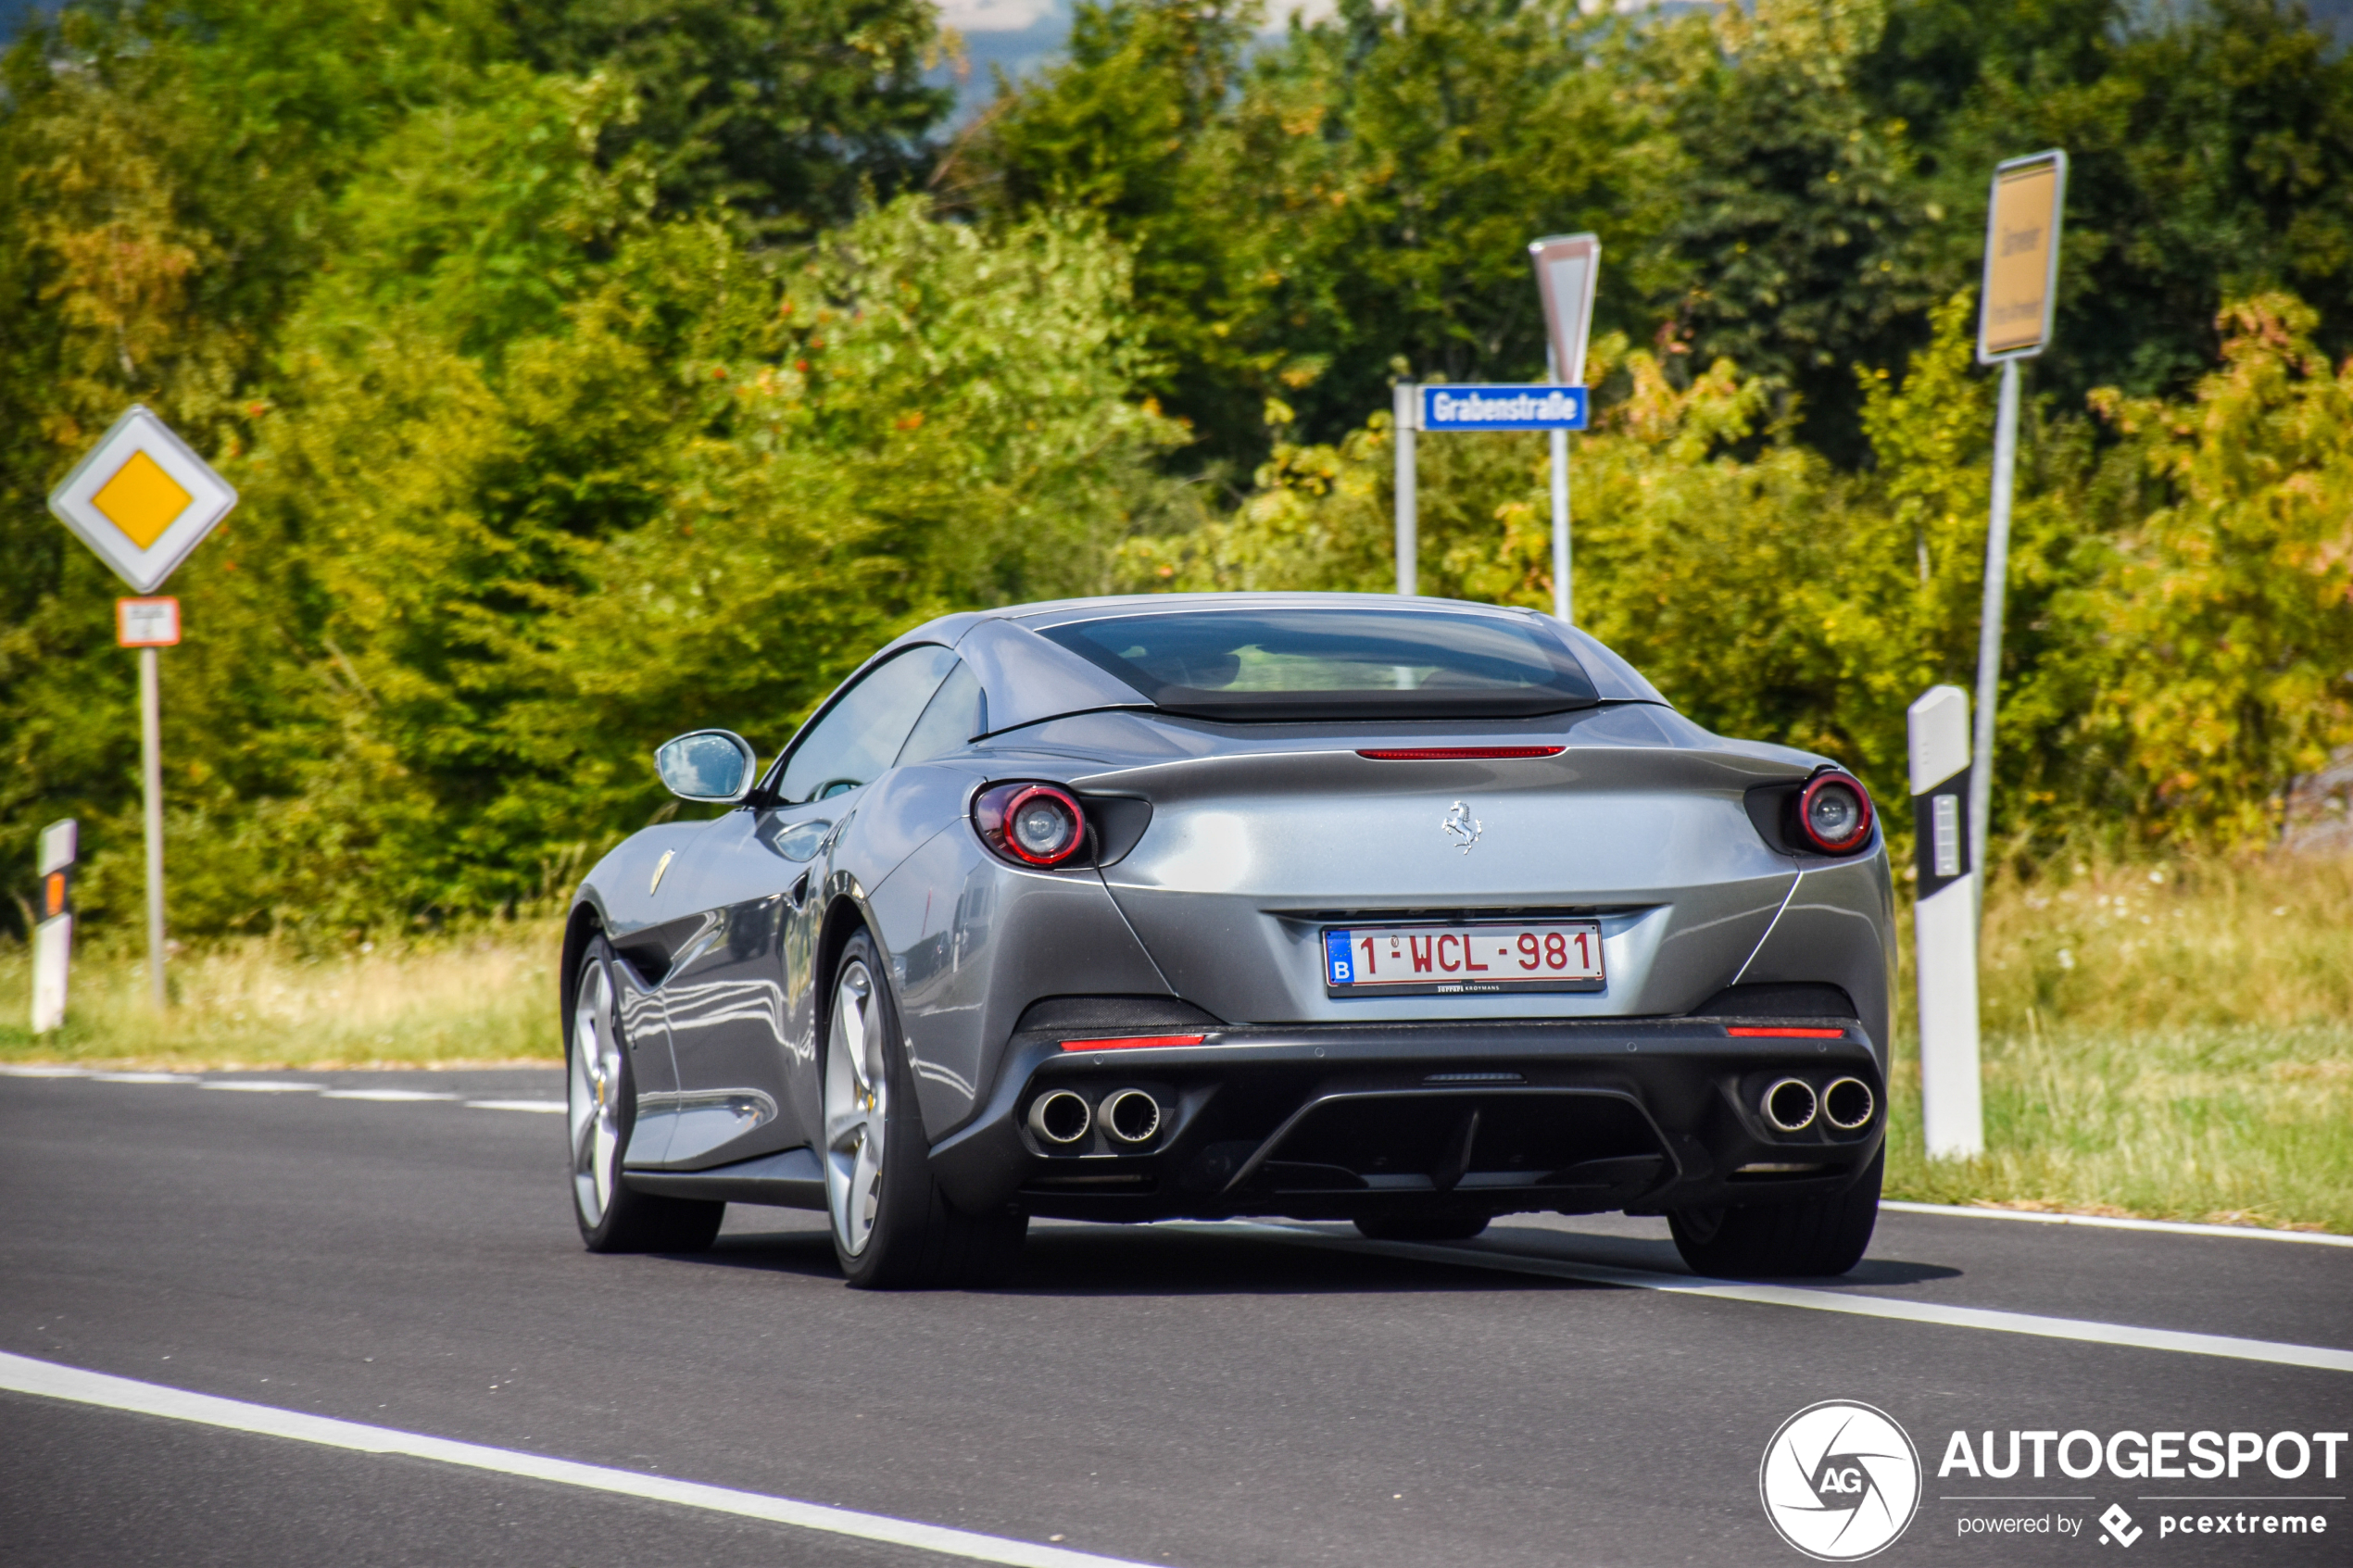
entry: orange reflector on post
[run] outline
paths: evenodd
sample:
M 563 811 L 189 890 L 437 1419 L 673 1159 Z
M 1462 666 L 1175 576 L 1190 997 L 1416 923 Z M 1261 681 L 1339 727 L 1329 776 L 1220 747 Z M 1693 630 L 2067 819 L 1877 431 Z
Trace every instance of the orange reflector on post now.
M 1772 1037 L 1826 1039 L 1843 1038 L 1847 1031 L 1842 1028 L 1760 1026 L 1727 1026 L 1727 1035 L 1735 1037 Z
M 1194 1046 L 1203 1042 L 1205 1035 L 1199 1034 L 1077 1039 L 1061 1041 L 1061 1048 L 1065 1051 L 1082 1051 Z

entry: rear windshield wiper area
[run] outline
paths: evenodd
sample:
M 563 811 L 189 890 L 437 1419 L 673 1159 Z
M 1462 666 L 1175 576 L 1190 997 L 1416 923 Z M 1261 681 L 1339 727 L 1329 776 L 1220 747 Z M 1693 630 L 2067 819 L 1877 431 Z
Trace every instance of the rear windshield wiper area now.
M 1124 613 L 1038 628 L 1038 633 L 1118 679 L 1164 712 L 1227 721 L 1528 718 L 1593 707 L 1599 700 L 1593 683 L 1567 647 L 1535 619 L 1417 608 L 1268 607 Z

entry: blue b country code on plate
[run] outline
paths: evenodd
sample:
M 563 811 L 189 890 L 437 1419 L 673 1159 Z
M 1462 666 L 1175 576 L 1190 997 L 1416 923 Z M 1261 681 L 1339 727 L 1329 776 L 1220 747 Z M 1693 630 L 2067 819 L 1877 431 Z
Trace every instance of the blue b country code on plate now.
M 1420 425 L 1425 432 L 1546 430 L 1583 431 L 1587 428 L 1588 389 L 1582 386 L 1541 383 L 1425 386 L 1421 393 Z
M 1477 922 L 1326 928 L 1322 933 L 1324 979 L 1329 995 L 1479 994 L 1504 991 L 1596 991 L 1604 985 L 1603 941 L 1599 922 L 1588 921 Z

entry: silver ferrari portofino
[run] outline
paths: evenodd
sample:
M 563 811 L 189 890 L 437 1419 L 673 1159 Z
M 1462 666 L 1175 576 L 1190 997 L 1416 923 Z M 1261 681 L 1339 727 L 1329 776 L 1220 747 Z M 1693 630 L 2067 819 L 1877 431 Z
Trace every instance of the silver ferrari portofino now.
M 1390 596 L 1220 595 L 1065 601 L 942 617 L 884 646 L 821 706 L 763 773 L 739 735 L 698 731 L 663 745 L 655 765 L 673 793 L 725 810 L 638 832 L 594 867 L 574 901 L 562 950 L 573 1184 L 579 1227 L 596 1251 L 708 1247 L 730 1201 L 823 1209 L 849 1283 L 882 1287 L 984 1279 L 1012 1259 L 1032 1214 L 1113 1222 L 1267 1214 L 1349 1222 L 1376 1238 L 1462 1238 L 1511 1211 L 1664 1213 L 1685 1260 L 1706 1274 L 1831 1274 L 1851 1268 L 1869 1239 L 1881 1185 L 1894 943 L 1888 857 L 1864 787 L 1823 757 L 1715 735 L 1681 716 L 1631 667 L 1586 633 L 1534 611 Z

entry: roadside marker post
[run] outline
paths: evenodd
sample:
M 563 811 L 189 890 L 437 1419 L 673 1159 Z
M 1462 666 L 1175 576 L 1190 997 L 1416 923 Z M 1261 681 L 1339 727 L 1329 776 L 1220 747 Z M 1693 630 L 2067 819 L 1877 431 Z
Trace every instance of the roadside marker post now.
M 2065 151 L 2054 149 L 2001 163 L 1994 171 L 1990 194 L 1977 357 L 1981 364 L 2001 365 L 1982 615 L 1969 824 L 1971 845 L 1982 847 L 1988 840 L 1998 679 L 2000 668 L 2020 394 L 2020 361 L 2043 353 L 2052 334 L 2068 160 Z
M 1917 866 L 1915 935 L 1923 1123 L 1927 1153 L 1933 1159 L 1974 1157 L 1983 1151 L 1979 1011 L 1979 883 L 1977 845 L 1968 810 L 1976 771 L 1970 761 L 1969 696 L 1958 686 L 1941 684 L 1921 696 L 1907 710 L 1910 789 L 1913 798 Z
M 150 597 L 237 503 L 236 492 L 151 411 L 136 404 L 125 412 L 48 496 L 49 509 L 140 596 L 117 602 L 118 644 L 140 650 L 140 696 L 149 970 L 153 1000 L 158 1010 L 166 1006 L 158 647 L 179 644 L 182 625 L 177 599 Z
M 1567 433 L 1587 429 L 1588 390 L 1582 383 L 1600 251 L 1598 237 L 1589 233 L 1541 238 L 1529 245 L 1547 324 L 1547 383 L 1529 385 L 1488 383 L 1438 386 L 1402 383 L 1393 386 L 1395 574 L 1400 596 L 1417 593 L 1418 513 L 1416 433 L 1442 431 L 1543 431 L 1549 433 L 1554 614 L 1565 623 L 1572 621 L 1573 600 Z
M 68 1006 L 73 921 L 72 879 L 78 850 L 78 823 L 69 818 L 50 824 L 41 833 L 36 861 L 40 904 L 32 934 L 33 983 L 31 1024 L 35 1035 L 55 1031 L 62 1025 Z

